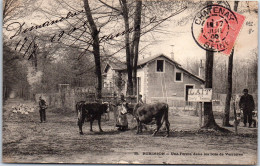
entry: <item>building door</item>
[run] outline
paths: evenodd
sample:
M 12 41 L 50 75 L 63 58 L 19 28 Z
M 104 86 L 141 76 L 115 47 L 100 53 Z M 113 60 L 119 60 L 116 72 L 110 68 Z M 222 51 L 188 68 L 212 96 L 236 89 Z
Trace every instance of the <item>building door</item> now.
M 189 89 L 193 89 L 194 87 L 194 85 L 185 85 L 185 101 L 188 101 L 188 91 Z

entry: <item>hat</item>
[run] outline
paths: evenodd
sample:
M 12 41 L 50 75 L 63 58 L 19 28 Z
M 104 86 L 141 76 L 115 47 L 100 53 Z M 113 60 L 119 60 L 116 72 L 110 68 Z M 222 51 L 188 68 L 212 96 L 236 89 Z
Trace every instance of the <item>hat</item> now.
M 248 92 L 248 89 L 244 89 L 243 92 Z

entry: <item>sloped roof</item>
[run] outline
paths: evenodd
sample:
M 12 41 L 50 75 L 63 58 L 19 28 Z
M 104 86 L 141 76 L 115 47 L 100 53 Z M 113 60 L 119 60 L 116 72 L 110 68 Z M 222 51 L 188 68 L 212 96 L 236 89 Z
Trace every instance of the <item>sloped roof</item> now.
M 180 64 L 173 60 L 169 58 L 163 54 L 160 54 L 153 56 L 139 60 L 138 62 L 138 66 L 140 66 L 152 61 L 159 57 L 163 57 L 176 64 L 176 65 L 180 65 Z
M 109 65 L 115 70 L 121 70 L 126 69 L 126 64 L 122 62 L 110 62 Z
M 159 57 L 163 57 L 167 59 L 170 63 L 174 64 L 177 68 L 183 71 L 187 74 L 202 82 L 205 82 L 205 80 L 204 80 L 198 76 L 195 75 L 191 72 L 184 68 L 177 62 L 168 57 L 163 54 L 157 54 L 159 55 L 152 56 L 139 60 L 138 63 L 137 67 L 143 66 L 144 65 L 155 60 Z M 119 60 L 115 58 L 112 58 L 114 59 L 108 61 L 107 64 L 107 65 L 111 66 L 112 69 L 120 71 L 128 69 L 126 63 Z M 104 70 L 105 70 L 107 66 L 106 66 Z
M 108 61 L 107 59 L 106 65 L 104 69 L 104 73 L 107 67 L 108 66 L 109 66 L 114 70 L 123 70 L 127 68 L 126 65 L 126 63 L 121 61 L 116 58 L 112 57 L 114 58 L 111 57 Z
M 182 70 L 191 76 L 194 77 L 204 83 L 206 81 L 204 79 L 198 76 L 193 74 L 193 73 L 185 69 L 181 66 L 175 66 L 179 69 Z
M 138 62 L 138 66 L 141 66 L 146 64 L 146 63 L 154 61 L 155 59 L 159 57 L 163 57 L 167 59 L 170 62 L 174 64 L 175 64 L 175 66 L 179 69 L 183 71 L 189 75 L 193 77 L 194 77 L 202 82 L 205 82 L 205 80 L 204 80 L 198 76 L 195 75 L 191 72 L 181 66 L 182 65 L 168 57 L 163 54 L 159 54 L 154 56 L 153 56 L 143 59 Z

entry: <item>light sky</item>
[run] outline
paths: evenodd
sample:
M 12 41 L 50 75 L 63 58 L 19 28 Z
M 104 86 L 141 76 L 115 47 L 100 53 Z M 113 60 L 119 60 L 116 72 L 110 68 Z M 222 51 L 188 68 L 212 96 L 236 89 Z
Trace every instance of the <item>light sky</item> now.
M 160 29 L 168 33 L 153 33 L 152 38 L 149 33 L 141 38 L 140 49 L 149 43 L 155 43 L 145 48 L 145 51 L 140 54 L 140 59 L 141 59 L 150 55 L 163 54 L 169 56 L 173 49 L 174 55 L 174 59 L 178 62 L 185 65 L 190 61 L 196 61 L 200 59 L 205 59 L 205 50 L 201 49 L 195 42 L 192 36 L 191 29 L 192 22 L 197 12 L 193 10 L 185 10 L 185 11 L 171 18 L 166 22 L 162 23 L 163 28 Z M 252 51 L 257 50 L 258 42 L 258 15 L 252 10 L 258 7 L 256 2 L 239 2 L 238 12 L 246 17 L 244 24 L 238 37 L 235 44 L 235 59 L 241 59 L 242 61 L 246 61 L 252 57 Z M 51 19 L 57 19 L 56 15 L 43 15 L 38 12 L 34 12 L 22 20 L 17 20 L 20 22 L 24 21 L 26 25 L 30 26 L 35 23 L 42 23 Z M 46 10 L 49 6 L 53 13 L 54 12 L 61 13 L 66 13 L 67 11 L 60 5 L 55 4 L 57 9 L 61 9 L 59 10 L 53 11 L 53 6 L 50 6 L 51 5 L 50 1 L 42 1 L 40 8 Z M 227 56 L 221 53 L 215 53 L 215 56 L 222 57 L 227 60 Z M 189 17 L 182 24 L 181 20 L 185 17 Z M 113 52 L 114 49 L 108 46 L 109 52 Z M 124 58 L 122 54 L 124 55 L 124 51 L 119 52 L 123 60 Z M 231 10 L 235 4 L 233 2 L 230 2 Z M 51 27 L 47 27 L 41 30 L 47 31 Z M 253 26 L 249 26 L 247 22 L 252 22 Z M 198 6 L 194 6 L 194 10 L 198 8 Z M 78 3 L 82 1 L 73 1 Z M 144 41 L 150 41 L 148 42 L 142 42 Z M 188 6 L 189 8 L 192 6 Z M 174 45 L 173 47 L 170 45 Z
M 178 62 L 186 64 L 187 60 L 192 60 L 200 58 L 205 58 L 205 51 L 200 48 L 195 42 L 191 34 L 191 28 L 192 20 L 189 20 L 187 24 L 183 26 L 177 26 L 174 24 L 169 24 L 169 27 L 165 30 L 173 32 L 171 35 L 161 35 L 160 37 L 164 41 L 152 46 L 148 50 L 154 54 L 165 53 L 163 54 L 169 55 L 172 50 L 171 45 L 174 45 L 173 49 L 174 57 Z M 258 15 L 252 11 L 250 12 L 243 12 L 243 14 L 246 18 L 243 26 L 239 34 L 235 44 L 235 59 L 239 59 L 243 60 L 250 59 L 252 55 L 251 54 L 252 50 L 257 48 L 258 44 Z M 222 57 L 227 59 L 227 55 L 220 53 L 215 53 L 215 56 Z M 172 21 L 177 18 L 187 14 L 186 11 L 175 17 L 171 18 Z M 257 7 L 257 3 L 250 2 L 250 6 Z M 253 26 L 246 25 L 247 22 L 253 22 Z M 238 14 L 239 12 L 239 7 L 244 8 L 243 6 L 238 6 Z M 254 31 L 249 34 L 250 29 Z M 243 3 L 244 6 L 246 2 L 238 2 Z M 230 5 L 234 5 L 231 2 Z M 194 13 L 194 17 L 195 15 L 197 13 Z

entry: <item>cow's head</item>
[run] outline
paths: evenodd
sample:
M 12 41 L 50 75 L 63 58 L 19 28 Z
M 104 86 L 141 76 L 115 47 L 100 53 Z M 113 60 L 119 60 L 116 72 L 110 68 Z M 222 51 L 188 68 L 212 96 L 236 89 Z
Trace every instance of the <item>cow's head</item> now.
M 136 110 L 144 104 L 142 103 L 125 103 L 127 102 L 123 103 L 123 107 L 125 107 L 127 111 L 127 113 L 134 115 Z
M 122 104 L 122 108 L 124 108 L 127 113 L 132 114 L 133 114 L 133 108 L 134 108 L 132 103 L 129 103 L 125 102 Z
M 102 109 L 104 113 L 108 113 L 110 110 L 109 103 L 107 102 L 103 102 L 102 105 Z

